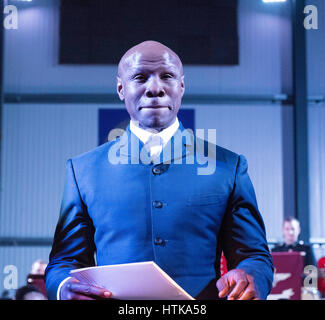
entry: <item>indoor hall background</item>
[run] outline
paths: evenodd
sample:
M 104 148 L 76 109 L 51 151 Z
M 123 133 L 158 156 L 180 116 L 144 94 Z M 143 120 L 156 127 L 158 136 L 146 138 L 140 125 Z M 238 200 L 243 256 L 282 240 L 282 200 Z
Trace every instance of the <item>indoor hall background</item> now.
M 116 98 L 116 103 L 59 103 L 55 102 L 23 103 L 10 98 L 26 94 L 115 94 L 115 84 L 116 66 L 70 66 L 58 64 L 59 21 L 58 0 L 35 0 L 27 4 L 15 2 L 19 12 L 19 25 L 18 30 L 5 30 L 4 91 L 8 98 L 2 109 L 2 131 L 0 221 L 0 286 L 5 275 L 1 272 L 6 265 L 14 265 L 18 267 L 19 287 L 23 284 L 33 261 L 39 258 L 47 260 L 51 241 L 58 217 L 63 187 L 66 159 L 96 147 L 98 140 L 98 108 L 123 108 Z M 287 3 L 269 6 L 258 0 L 239 0 L 238 12 L 239 52 L 239 66 L 185 66 L 186 95 L 200 95 L 202 99 L 197 101 L 190 98 L 184 101 L 183 108 L 195 109 L 195 128 L 215 128 L 217 132 L 217 144 L 243 154 L 248 158 L 249 172 L 255 188 L 260 209 L 263 215 L 270 243 L 281 240 L 281 224 L 285 215 L 293 215 L 295 210 L 294 182 L 293 109 L 291 105 L 281 103 L 292 91 L 290 7 Z M 309 110 L 310 235 L 318 241 L 325 238 L 324 213 L 325 179 L 325 110 L 323 102 L 315 103 L 311 101 Z M 317 96 L 320 102 L 325 91 L 324 41 L 325 31 L 321 23 L 325 18 L 325 8 L 322 0 L 308 1 L 318 7 L 320 29 L 307 31 L 308 59 L 308 87 L 311 100 Z M 325 255 L 320 248 L 315 250 L 316 256 Z

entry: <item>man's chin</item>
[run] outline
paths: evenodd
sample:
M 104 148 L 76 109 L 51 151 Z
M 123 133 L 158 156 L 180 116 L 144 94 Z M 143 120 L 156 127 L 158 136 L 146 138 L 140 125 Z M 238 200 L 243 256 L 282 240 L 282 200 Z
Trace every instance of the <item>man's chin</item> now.
M 141 121 L 139 122 L 140 126 L 141 127 L 145 129 L 151 129 L 155 130 L 160 131 L 168 127 L 172 122 L 170 119 L 161 119 L 161 117 L 153 117 L 149 119 L 148 119 L 145 121 Z

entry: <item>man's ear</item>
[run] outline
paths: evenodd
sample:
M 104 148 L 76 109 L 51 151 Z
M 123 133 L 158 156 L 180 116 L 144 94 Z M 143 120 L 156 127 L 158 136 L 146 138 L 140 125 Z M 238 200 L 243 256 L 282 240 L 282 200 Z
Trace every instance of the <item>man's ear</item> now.
M 186 76 L 182 75 L 181 79 L 181 83 L 182 95 L 183 97 L 185 90 L 185 86 L 184 77 Z
M 124 90 L 122 82 L 122 80 L 118 75 L 117 78 L 117 92 L 121 101 L 125 100 L 124 99 Z

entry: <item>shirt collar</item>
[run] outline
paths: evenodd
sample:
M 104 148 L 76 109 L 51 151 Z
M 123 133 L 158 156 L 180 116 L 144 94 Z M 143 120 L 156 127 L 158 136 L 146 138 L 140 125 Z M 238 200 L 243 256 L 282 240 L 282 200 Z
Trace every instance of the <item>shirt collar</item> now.
M 163 141 L 163 144 L 166 145 L 171 138 L 175 133 L 179 127 L 179 122 L 177 116 L 175 120 L 175 121 L 168 127 L 157 133 L 156 134 L 147 130 L 140 128 L 136 123 L 136 122 L 131 119 L 130 122 L 130 129 L 133 134 L 134 134 L 145 144 L 153 134 L 161 137 Z

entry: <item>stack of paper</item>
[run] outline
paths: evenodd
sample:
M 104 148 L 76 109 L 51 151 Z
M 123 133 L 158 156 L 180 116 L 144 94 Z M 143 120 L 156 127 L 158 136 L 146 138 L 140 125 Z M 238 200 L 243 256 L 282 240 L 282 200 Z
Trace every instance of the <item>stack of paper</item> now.
M 92 267 L 73 270 L 70 272 L 73 277 L 85 283 L 102 287 L 112 292 L 112 298 L 127 300 L 195 300 L 183 289 L 166 273 L 155 263 L 152 260 L 148 262 L 132 263 Z

